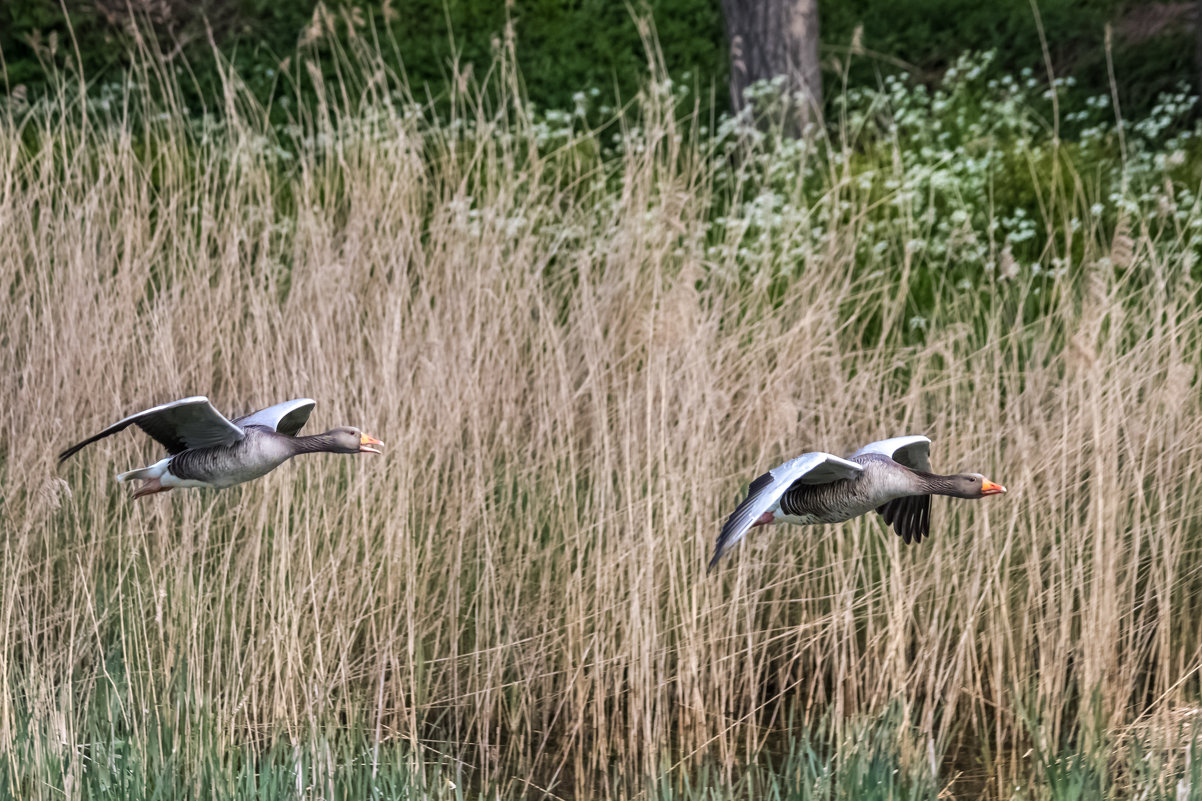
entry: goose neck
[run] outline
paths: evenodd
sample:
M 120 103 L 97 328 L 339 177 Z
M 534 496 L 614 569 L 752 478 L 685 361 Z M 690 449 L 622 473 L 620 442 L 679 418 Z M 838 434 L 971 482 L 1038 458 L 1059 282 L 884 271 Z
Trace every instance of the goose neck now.
M 329 452 L 335 451 L 335 447 L 329 432 L 326 433 L 288 438 L 286 441 L 294 454 Z
M 957 497 L 964 497 L 964 492 L 953 482 L 954 476 L 929 473 L 918 471 L 913 471 L 916 477 L 918 486 L 924 493 Z

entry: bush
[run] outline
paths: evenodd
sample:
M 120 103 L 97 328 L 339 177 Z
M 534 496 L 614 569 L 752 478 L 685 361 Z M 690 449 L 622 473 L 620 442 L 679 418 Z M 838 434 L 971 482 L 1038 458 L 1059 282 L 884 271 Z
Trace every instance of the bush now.
M 330 0 L 331 37 L 318 51 L 329 68 L 334 50 L 360 34 L 380 37 L 393 69 L 404 68 L 412 84 L 439 95 L 457 63 L 459 69 L 486 70 L 510 20 L 528 97 L 540 107 L 569 108 L 574 91 L 597 87 L 608 101 L 630 98 L 646 74 L 647 51 L 627 4 L 608 0 L 514 0 L 511 7 L 497 0 Z M 964 50 L 993 51 L 999 68 L 1015 73 L 1029 67 L 1044 81 L 1044 59 L 1035 18 L 1027 4 L 991 4 L 965 0 L 854 0 L 847 2 L 822 1 L 820 11 L 828 87 L 839 84 L 855 29 L 862 26 L 861 42 L 873 55 L 856 57 L 850 64 L 852 85 L 878 86 L 881 77 L 909 64 L 911 77 L 931 86 Z M 1102 37 L 1107 21 L 1115 26 L 1113 57 L 1124 111 L 1147 112 L 1157 95 L 1195 78 L 1192 35 L 1178 7 L 1118 0 L 1044 0 L 1038 6 L 1056 75 L 1073 76 L 1094 95 L 1108 91 L 1109 80 Z M 314 29 L 314 0 L 283 4 L 268 0 L 140 1 L 131 4 L 136 18 L 152 27 L 164 53 L 180 51 L 192 65 L 197 81 L 182 86 L 194 107 L 218 95 L 219 81 L 209 48 L 209 28 L 223 53 L 264 103 L 277 91 L 279 66 Z M 122 0 L 72 0 L 69 25 L 57 0 L 11 0 L 0 5 L 0 51 L 6 61 L 9 85 L 27 84 L 36 93 L 45 85 L 43 62 L 74 66 L 73 32 L 86 76 L 95 81 L 113 80 L 130 64 L 129 6 Z M 705 99 L 712 88 L 720 110 L 728 107 L 726 37 L 718 0 L 648 0 L 634 5 L 636 15 L 652 19 L 667 71 L 678 80 L 689 75 Z

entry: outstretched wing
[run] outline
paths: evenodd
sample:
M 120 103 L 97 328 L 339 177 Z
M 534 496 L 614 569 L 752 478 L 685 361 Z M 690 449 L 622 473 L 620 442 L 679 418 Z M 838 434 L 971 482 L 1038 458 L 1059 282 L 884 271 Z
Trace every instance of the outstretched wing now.
M 930 441 L 927 437 L 919 435 L 907 435 L 888 439 L 867 444 L 858 450 L 852 457 L 875 453 L 884 455 L 909 468 L 926 472 L 930 471 L 929 453 Z
M 878 507 L 876 511 L 881 514 L 886 526 L 892 525 L 895 531 L 902 539 L 905 544 L 919 543 L 929 535 L 931 495 L 916 495 L 896 499 Z
M 887 526 L 891 525 L 906 544 L 919 543 L 929 534 L 931 495 L 918 495 L 905 497 L 888 502 L 877 509 Z M 929 452 L 930 440 L 920 435 L 897 437 L 868 444 L 856 452 L 855 456 L 871 453 L 882 454 L 907 467 L 924 472 L 930 472 Z
M 302 398 L 279 403 L 235 420 L 235 424 L 244 427 L 252 425 L 266 427 L 288 436 L 296 436 L 307 421 L 315 405 L 315 400 Z
M 205 396 L 194 396 L 155 407 L 124 418 L 95 435 L 63 451 L 58 458 L 62 462 L 87 445 L 136 425 L 161 444 L 173 455 L 189 449 L 231 444 L 244 438 L 244 432 L 215 409 Z
M 714 555 L 709 564 L 708 571 L 714 568 L 723 554 L 736 544 L 762 515 L 776 506 L 785 492 L 798 481 L 810 484 L 826 483 L 854 477 L 864 470 L 860 465 L 825 452 L 806 453 L 777 467 L 755 479 L 749 487 L 747 496 L 725 522 L 717 539 Z

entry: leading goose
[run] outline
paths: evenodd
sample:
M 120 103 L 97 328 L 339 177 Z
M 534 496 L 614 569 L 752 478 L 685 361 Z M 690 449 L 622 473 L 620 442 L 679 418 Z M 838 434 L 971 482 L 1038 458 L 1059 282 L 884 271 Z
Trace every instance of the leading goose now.
M 135 498 L 183 487 L 225 488 L 263 476 L 297 454 L 317 452 L 380 454 L 383 442 L 352 427 L 341 427 L 313 436 L 297 437 L 316 403 L 310 399 L 290 400 L 231 421 L 216 410 L 205 396 L 195 396 L 154 407 L 122 419 L 95 435 L 63 451 L 59 457 L 60 463 L 89 444 L 136 425 L 165 447 L 170 455 L 153 465 L 119 474 L 116 481 L 140 480 L 145 483 L 132 494 Z
M 976 473 L 944 476 L 930 473 L 929 440 L 923 436 L 902 436 L 868 444 L 846 459 L 822 452 L 806 453 L 775 468 L 751 482 L 747 496 L 722 526 L 708 570 L 753 527 L 783 522 L 804 525 L 841 522 L 876 510 L 906 543 L 920 542 L 929 532 L 931 494 L 973 499 L 1006 492 L 1005 488 Z

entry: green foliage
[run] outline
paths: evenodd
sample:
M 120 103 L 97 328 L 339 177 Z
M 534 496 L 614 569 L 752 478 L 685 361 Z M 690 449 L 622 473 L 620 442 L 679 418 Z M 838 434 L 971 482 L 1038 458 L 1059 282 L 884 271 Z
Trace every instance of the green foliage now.
M 1107 92 L 1109 84 L 1105 47 L 1105 25 L 1113 26 L 1112 56 L 1123 109 L 1146 112 L 1158 94 L 1169 91 L 1182 81 L 1195 82 L 1193 31 L 1182 15 L 1184 5 L 1170 9 L 1163 4 L 1134 0 L 1038 0 L 1038 22 L 1029 2 L 983 3 L 972 0 L 852 0 L 848 2 L 819 1 L 823 43 L 841 66 L 847 63 L 847 52 L 857 28 L 862 26 L 861 45 L 869 52 L 887 57 L 886 62 L 871 56 L 854 58 L 851 63 L 851 84 L 875 84 L 881 73 L 894 72 L 893 59 L 909 65 L 917 79 L 928 83 L 942 74 L 965 49 L 995 51 L 999 68 L 1016 73 L 1025 68 L 1035 69 L 1046 84 L 1046 70 L 1040 25 L 1054 72 L 1059 77 L 1073 76 L 1092 93 Z
M 228 21 L 219 37 L 221 51 L 261 100 L 268 100 L 278 85 L 274 75 L 283 61 L 294 54 L 298 43 L 312 40 L 325 68 L 331 68 L 337 52 L 358 36 L 379 36 L 392 58 L 392 68 L 404 71 L 415 88 L 439 94 L 458 69 L 480 77 L 490 68 L 509 24 L 516 38 L 518 58 L 529 96 L 538 106 L 568 108 L 575 91 L 597 87 L 610 99 L 630 99 L 646 76 L 648 52 L 635 17 L 654 20 L 654 35 L 669 71 L 676 76 L 691 75 L 707 92 L 713 82 L 722 98 L 727 60 L 722 19 L 718 4 L 709 0 L 655 0 L 631 6 L 607 0 L 517 0 L 511 8 L 494 0 L 408 0 L 356 2 L 333 0 L 314 26 L 316 2 L 274 3 L 263 0 L 229 0 L 220 5 Z M 35 89 L 44 87 L 48 40 L 58 43 L 53 60 L 58 67 L 66 66 L 72 29 L 79 42 L 85 75 L 92 81 L 112 81 L 130 64 L 130 36 L 104 20 L 90 4 L 71 6 L 71 26 L 55 0 L 16 0 L 0 7 L 0 50 L 8 63 L 10 85 L 28 84 Z M 219 95 L 220 82 L 206 35 L 190 35 L 183 50 L 197 79 L 191 106 Z M 164 52 L 175 47 L 170 32 L 158 30 Z M 197 27 L 203 32 L 203 18 L 179 21 Z
M 616 90 L 619 97 L 631 98 L 647 71 L 647 53 L 627 6 L 607 0 L 532 0 L 518 4 L 516 31 L 520 45 L 519 64 L 527 78 L 531 96 L 554 107 L 569 108 L 573 92 L 583 87 L 597 87 L 605 91 Z M 644 7 L 655 21 L 657 39 L 670 73 L 700 75 L 705 89 L 712 80 L 721 86 L 726 60 L 722 21 L 717 3 L 692 0 L 655 0 Z
M 906 339 L 920 341 L 933 314 L 966 295 L 979 297 L 981 313 L 994 303 L 1012 304 L 1019 319 L 1030 323 L 1053 307 L 1063 286 L 1091 267 L 1083 257 L 1090 245 L 1107 245 L 1120 220 L 1138 214 L 1154 239 L 1179 242 L 1188 274 L 1201 278 L 1197 257 L 1202 241 L 1193 225 L 1202 165 L 1195 156 L 1202 132 L 1189 124 L 1196 102 L 1185 90 L 1159 97 L 1144 115 L 1117 125 L 1108 94 L 1091 96 L 1071 78 L 1056 81 L 1060 119 L 1055 119 L 1050 94 L 1026 68 L 1016 76 L 997 69 L 995 54 L 966 54 L 947 69 L 944 80 L 932 90 L 889 76 L 880 89 L 856 87 L 830 101 L 842 135 L 838 141 L 801 142 L 782 137 L 761 119 L 725 118 L 710 145 L 716 151 L 714 177 L 728 203 L 714 219 L 708 252 L 715 261 L 735 260 L 748 283 L 764 282 L 782 292 L 803 276 L 808 261 L 838 245 L 853 250 L 856 275 L 903 273 L 909 312 Z M 863 329 L 865 346 L 878 340 L 884 322 L 869 319 Z M 1020 276 L 1025 278 L 1023 294 L 995 291 Z M 770 86 L 752 87 L 753 100 L 771 102 Z
M 46 67 L 62 68 L 70 63 L 75 67 L 72 33 L 77 41 L 85 75 L 102 76 L 115 65 L 120 49 L 117 33 L 109 29 L 89 5 L 72 9 L 70 25 L 60 3 L 49 0 L 10 0 L 0 4 L 0 53 L 3 57 L 7 80 L 9 86 L 32 85 L 35 89 L 44 85 L 47 78 Z
M 110 709 L 94 711 L 79 734 L 83 746 L 67 750 L 41 723 L 26 716 L 10 752 L 14 759 L 0 762 L 0 797 L 49 798 L 67 796 L 111 801 L 152 798 L 168 801 L 201 798 L 218 800 L 319 798 L 336 799 L 463 799 L 441 763 L 422 766 L 409 745 L 395 741 L 371 744 L 363 732 L 334 727 L 295 742 L 286 737 L 246 743 L 223 742 L 205 715 L 196 714 L 187 726 L 174 726 L 167 708 L 137 715 L 123 714 L 119 703 Z M 188 709 L 187 699 L 179 698 L 183 709 Z
M 717 3 L 709 0 L 657 0 L 631 5 L 600 0 L 515 0 L 512 6 L 492 0 L 399 0 L 387 3 L 354 3 L 341 0 L 329 6 L 338 23 L 334 28 L 335 39 L 342 40 L 376 27 L 394 42 L 398 59 L 413 87 L 438 93 L 458 73 L 480 77 L 493 65 L 497 50 L 510 32 L 515 39 L 517 60 L 529 98 L 539 107 L 571 108 L 574 93 L 591 88 L 599 89 L 609 102 L 632 98 L 648 72 L 648 47 L 639 28 L 639 20 L 652 21 L 654 39 L 670 74 L 696 76 L 703 87 L 725 81 L 726 56 L 721 14 Z
M 290 3 L 273 3 L 266 0 L 210 0 L 197 4 L 181 0 L 152 5 L 140 0 L 129 5 L 114 1 L 115 13 L 103 14 L 100 2 L 80 0 L 67 3 L 67 15 L 57 0 L 13 0 L 0 4 L 0 53 L 3 57 L 8 87 L 24 86 L 30 95 L 44 94 L 51 76 L 81 71 L 90 85 L 119 84 L 138 60 L 137 45 L 126 15 L 132 10 L 132 18 L 145 29 L 148 40 L 169 56 L 168 65 L 187 78 L 180 86 L 189 105 L 197 109 L 219 97 L 220 78 L 209 40 L 210 31 L 221 48 L 223 57 L 231 61 L 260 98 L 268 100 L 276 83 L 266 74 L 295 51 L 298 34 L 313 14 L 313 0 Z M 147 15 L 150 10 L 158 11 L 154 20 Z
M 332 68 L 336 52 L 357 36 L 380 36 L 396 69 L 403 69 L 415 87 L 440 95 L 456 68 L 479 76 L 490 68 L 508 27 L 516 38 L 518 61 L 530 99 L 540 107 L 570 108 L 574 92 L 598 88 L 607 102 L 630 99 L 647 73 L 648 54 L 635 17 L 650 20 L 669 75 L 694 82 L 706 99 L 712 89 L 719 108 L 727 108 L 726 83 L 728 64 L 723 21 L 718 0 L 649 0 L 633 4 L 600 0 L 514 0 L 513 5 L 491 0 L 329 0 L 331 27 L 315 49 L 326 69 Z M 963 0 L 857 0 L 819 3 L 828 87 L 842 81 L 838 70 L 849 69 L 852 85 L 877 86 L 882 75 L 897 72 L 902 63 L 919 82 L 932 83 L 966 50 L 994 51 L 998 66 L 1013 73 L 1029 67 L 1045 82 L 1044 56 L 1035 16 L 1027 3 L 992 4 Z M 1072 75 L 1093 94 L 1109 90 L 1103 31 L 1108 22 L 1114 27 L 1112 54 L 1123 110 L 1144 113 L 1157 95 L 1196 77 L 1192 32 L 1180 19 L 1149 23 L 1141 14 L 1160 5 L 1116 0 L 1043 0 L 1038 7 L 1051 62 L 1058 77 Z M 313 28 L 315 0 L 285 3 L 262 0 L 209 0 L 193 9 L 190 3 L 166 3 L 173 16 L 152 26 L 164 53 L 180 48 L 196 81 L 184 87 L 194 108 L 220 96 L 220 82 L 205 25 L 212 20 L 219 48 L 263 103 L 280 90 L 279 67 Z M 23 83 L 36 92 L 45 87 L 44 65 L 75 66 L 73 35 L 85 75 L 93 82 L 113 81 L 130 63 L 131 36 L 111 14 L 101 14 L 98 1 L 69 3 L 70 25 L 57 0 L 14 0 L 0 5 L 0 45 L 12 87 Z M 868 54 L 848 58 L 848 48 L 858 26 Z

